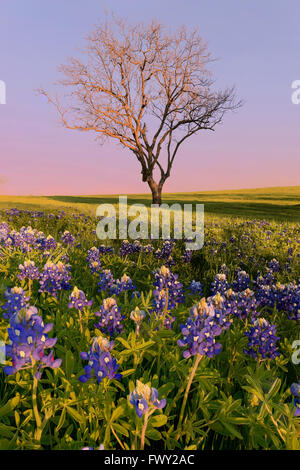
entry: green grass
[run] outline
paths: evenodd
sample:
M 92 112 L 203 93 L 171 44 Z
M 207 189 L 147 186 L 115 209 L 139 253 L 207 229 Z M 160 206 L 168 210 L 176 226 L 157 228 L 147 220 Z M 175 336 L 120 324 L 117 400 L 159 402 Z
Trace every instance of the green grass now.
M 170 204 L 177 203 L 203 203 L 205 206 L 205 212 L 206 216 L 251 218 L 266 219 L 270 220 L 296 222 L 300 221 L 300 186 L 291 186 L 289 187 L 280 187 L 253 189 L 222 191 L 211 191 L 187 193 L 167 193 L 163 195 L 163 202 Z M 118 195 L 105 195 L 43 196 L 3 196 L 0 196 L 0 208 L 6 208 L 17 207 L 21 209 L 31 209 L 44 210 L 65 209 L 70 208 L 94 214 L 97 206 L 102 203 L 110 203 L 114 204 L 118 203 Z M 130 204 L 139 202 L 148 205 L 152 202 L 150 194 L 132 194 L 128 196 L 128 203 Z

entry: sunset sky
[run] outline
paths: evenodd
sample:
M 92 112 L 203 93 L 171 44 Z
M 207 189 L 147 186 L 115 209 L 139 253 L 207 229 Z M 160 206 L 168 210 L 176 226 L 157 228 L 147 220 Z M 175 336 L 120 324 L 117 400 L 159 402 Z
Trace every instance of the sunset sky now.
M 5 81 L 7 89 L 7 105 L 0 105 L 0 193 L 20 195 L 35 194 L 91 194 L 149 192 L 148 187 L 140 181 L 140 170 L 133 154 L 113 143 L 102 146 L 95 142 L 93 134 L 70 131 L 61 127 L 55 109 L 33 90 L 42 87 L 53 92 L 53 83 L 59 79 L 57 66 L 76 54 L 76 48 L 84 46 L 84 38 L 104 16 L 105 7 L 134 22 L 147 22 L 152 19 L 158 19 L 168 26 L 180 26 L 183 22 L 188 28 L 197 26 L 210 51 L 218 60 L 213 66 L 214 75 L 220 87 L 235 85 L 238 95 L 244 102 L 243 108 L 225 117 L 224 123 L 214 133 L 203 131 L 182 146 L 173 169 L 173 173 L 165 186 L 166 191 L 194 191 L 292 185 L 300 185 L 299 137 L 300 133 L 300 106 L 291 103 L 291 85 L 294 80 L 300 80 L 300 0 L 213 0 L 112 0 L 9 0 L 0 4 L 0 80 Z

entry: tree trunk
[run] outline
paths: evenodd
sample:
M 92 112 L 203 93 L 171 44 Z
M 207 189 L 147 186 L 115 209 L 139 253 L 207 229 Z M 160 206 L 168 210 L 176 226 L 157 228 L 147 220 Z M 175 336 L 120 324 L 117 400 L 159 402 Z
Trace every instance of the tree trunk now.
M 162 203 L 161 195 L 162 193 L 162 185 L 157 184 L 153 179 L 149 180 L 148 179 L 148 184 L 151 190 L 152 196 L 152 204 L 156 204 L 161 205 Z

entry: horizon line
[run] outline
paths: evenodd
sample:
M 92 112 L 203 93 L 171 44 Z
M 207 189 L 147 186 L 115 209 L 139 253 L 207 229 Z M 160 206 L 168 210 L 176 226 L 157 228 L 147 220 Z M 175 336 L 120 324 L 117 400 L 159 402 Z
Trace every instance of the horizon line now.
M 152 197 L 151 192 L 143 193 L 139 193 L 135 192 L 131 193 L 120 192 L 119 194 L 115 193 L 89 194 L 91 193 L 83 194 L 84 193 L 78 194 L 73 193 L 71 194 L 45 194 L 41 193 L 37 194 L 0 194 L 0 197 L 59 197 L 63 196 L 72 197 L 83 197 L 90 196 L 88 197 L 111 196 L 147 196 Z M 207 190 L 199 191 L 201 190 L 189 191 L 177 191 L 163 192 L 163 195 L 184 194 L 192 194 L 213 193 L 232 192 L 249 191 L 264 190 L 292 188 L 300 190 L 300 185 L 291 185 L 289 186 L 270 186 L 242 188 L 238 188 L 215 190 Z

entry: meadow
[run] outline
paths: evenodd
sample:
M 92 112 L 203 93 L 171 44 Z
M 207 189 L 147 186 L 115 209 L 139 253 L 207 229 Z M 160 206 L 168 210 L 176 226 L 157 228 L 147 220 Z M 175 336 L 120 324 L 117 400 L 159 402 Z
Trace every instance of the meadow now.
M 300 221 L 300 186 L 291 186 L 289 187 L 278 187 L 242 190 L 218 191 L 213 191 L 190 193 L 167 193 L 164 195 L 163 202 L 170 204 L 178 202 L 185 203 L 200 203 L 205 204 L 205 213 L 207 216 L 222 217 L 257 218 L 271 220 L 278 220 L 294 222 Z M 24 209 L 45 209 L 49 210 L 53 209 L 72 208 L 94 215 L 98 205 L 104 203 L 116 204 L 120 195 L 69 196 L 4 196 L 0 195 L 0 207 L 11 208 L 16 207 Z M 128 197 L 128 203 L 134 203 L 138 202 L 147 205 L 151 205 L 151 196 L 143 194 L 130 194 Z
M 299 366 L 293 343 L 300 339 L 300 187 L 236 191 L 166 194 L 163 202 L 197 202 L 205 204 L 205 244 L 199 252 L 188 252 L 182 240 L 99 241 L 96 236 L 95 208 L 102 202 L 116 203 L 116 196 L 0 196 L 0 339 L 2 343 L 0 373 L 0 449 L 30 449 L 59 450 L 64 449 L 147 450 L 300 449 L 300 401 Z M 130 195 L 127 201 L 150 203 L 148 196 Z

